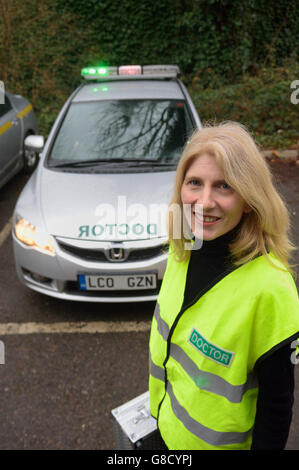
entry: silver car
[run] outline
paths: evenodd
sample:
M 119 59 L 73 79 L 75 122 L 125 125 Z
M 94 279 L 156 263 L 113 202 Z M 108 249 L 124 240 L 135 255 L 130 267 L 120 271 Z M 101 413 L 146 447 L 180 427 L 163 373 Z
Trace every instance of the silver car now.
M 26 99 L 19 95 L 15 95 L 8 92 L 4 92 L 0 94 L 0 188 L 4 186 L 14 175 L 24 168 L 26 172 L 30 172 L 34 170 L 38 161 L 38 154 L 32 149 L 25 149 L 24 144 L 25 138 L 29 135 L 38 133 L 38 128 L 34 112 L 31 104 Z
M 45 144 L 42 136 L 30 136 L 26 141 L 27 148 L 41 153 L 39 165 L 22 192 L 15 207 L 12 233 L 16 271 L 21 282 L 32 289 L 57 298 L 93 302 L 126 302 L 151 301 L 157 298 L 167 260 L 166 210 L 171 196 L 177 162 L 188 136 L 202 125 L 184 84 L 178 79 L 178 66 L 129 66 L 104 68 L 86 68 L 82 70 L 84 81 L 71 95 L 61 110 Z

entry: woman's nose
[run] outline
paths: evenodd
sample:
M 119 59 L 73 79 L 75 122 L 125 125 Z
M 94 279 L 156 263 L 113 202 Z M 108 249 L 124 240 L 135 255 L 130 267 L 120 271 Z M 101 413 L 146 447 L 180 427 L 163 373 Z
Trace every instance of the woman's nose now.
M 214 196 L 212 188 L 208 187 L 204 187 L 203 190 L 202 190 L 197 202 L 198 203 L 202 205 L 203 211 L 212 209 L 214 208 L 216 203 L 215 204 Z

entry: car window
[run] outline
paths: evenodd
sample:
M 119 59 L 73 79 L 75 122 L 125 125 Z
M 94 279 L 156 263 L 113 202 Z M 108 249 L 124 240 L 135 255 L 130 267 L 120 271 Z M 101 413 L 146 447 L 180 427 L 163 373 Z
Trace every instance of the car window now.
M 178 159 L 186 140 L 193 130 L 193 126 L 184 101 L 174 100 L 106 100 L 104 101 L 72 103 L 63 122 L 51 151 L 49 161 L 77 161 L 99 159 L 149 159 L 170 162 Z
M 5 100 L 4 104 L 0 104 L 0 117 L 4 116 L 4 114 L 5 114 L 12 109 L 12 107 L 9 99 L 5 93 Z

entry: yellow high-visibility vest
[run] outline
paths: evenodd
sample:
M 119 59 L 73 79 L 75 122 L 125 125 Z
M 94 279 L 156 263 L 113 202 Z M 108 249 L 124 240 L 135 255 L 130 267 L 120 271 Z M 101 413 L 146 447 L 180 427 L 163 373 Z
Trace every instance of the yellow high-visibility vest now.
M 263 254 L 229 273 L 186 309 L 181 310 L 189 261 L 177 263 L 171 250 L 153 318 L 150 339 L 150 371 L 149 384 L 151 413 L 157 420 L 162 437 L 169 449 L 176 450 L 251 449 L 252 433 L 255 420 L 258 385 L 254 367 L 259 360 L 276 347 L 296 339 L 299 334 L 299 306 L 297 289 L 291 274 L 271 265 Z M 284 269 L 283 265 L 270 253 L 271 262 Z M 293 352 L 290 348 L 290 361 Z

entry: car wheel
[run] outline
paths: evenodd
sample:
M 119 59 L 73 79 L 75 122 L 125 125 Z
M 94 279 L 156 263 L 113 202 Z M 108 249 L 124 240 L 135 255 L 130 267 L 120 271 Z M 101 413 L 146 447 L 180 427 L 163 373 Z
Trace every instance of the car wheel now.
M 25 147 L 25 145 L 23 145 L 23 153 L 24 167 L 24 171 L 27 173 L 32 173 L 33 171 L 36 167 L 38 163 L 39 159 L 39 158 L 38 154 L 34 151 Z

